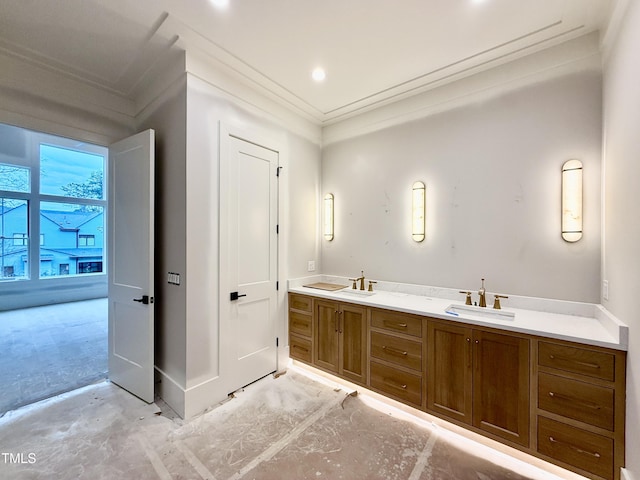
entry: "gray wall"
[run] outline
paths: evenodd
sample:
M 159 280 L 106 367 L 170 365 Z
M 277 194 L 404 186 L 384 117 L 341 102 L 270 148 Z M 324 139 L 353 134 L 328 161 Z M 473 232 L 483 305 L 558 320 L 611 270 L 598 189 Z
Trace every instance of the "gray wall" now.
M 325 273 L 353 276 L 364 269 L 367 278 L 477 290 L 484 276 L 488 291 L 590 302 L 599 302 L 601 222 L 600 188 L 601 150 L 601 78 L 599 72 L 588 70 L 534 84 L 409 123 L 332 144 L 323 149 L 322 194 L 330 192 L 335 195 L 335 240 L 322 242 L 322 268 Z M 560 234 L 560 174 L 562 164 L 571 157 L 583 160 L 585 180 L 584 214 L 585 222 L 583 239 L 573 245 L 563 241 Z M 419 244 L 411 241 L 411 185 L 418 180 L 425 182 L 427 189 L 427 239 Z
M 640 288 L 640 224 L 636 210 L 640 205 L 640 191 L 638 187 L 640 176 L 640 143 L 638 139 L 638 126 L 640 122 L 640 63 L 637 58 L 640 47 L 640 2 L 632 1 L 624 18 L 622 29 L 607 58 L 604 71 L 604 185 L 605 191 L 604 224 L 603 279 L 609 280 L 609 301 L 603 299 L 603 305 L 629 326 L 629 345 L 627 365 L 627 381 L 626 462 L 629 478 L 640 479 L 640 405 L 640 318 L 637 307 L 637 298 Z

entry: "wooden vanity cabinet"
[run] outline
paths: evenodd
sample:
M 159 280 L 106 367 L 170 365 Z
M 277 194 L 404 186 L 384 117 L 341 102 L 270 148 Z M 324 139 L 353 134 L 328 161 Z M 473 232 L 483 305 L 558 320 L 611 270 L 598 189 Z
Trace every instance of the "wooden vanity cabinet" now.
M 626 356 L 625 352 L 586 346 L 556 340 L 540 339 L 536 341 L 535 383 L 534 387 L 536 403 L 534 411 L 537 429 L 535 451 L 544 458 L 593 479 L 620 479 L 620 469 L 624 464 L 625 385 L 626 365 Z
M 313 353 L 313 364 L 320 368 L 339 375 L 358 384 L 366 385 L 367 376 L 366 361 L 366 333 L 367 309 L 356 305 L 341 303 L 318 299 L 314 299 L 314 325 L 315 333 Z
M 527 337 L 511 334 L 505 334 L 479 328 L 473 328 L 429 319 L 428 323 L 427 400 L 427 410 L 437 414 L 474 427 L 495 436 L 525 447 L 529 446 L 529 371 L 530 341 Z
M 297 294 L 289 293 L 288 297 L 289 307 L 289 338 L 290 356 L 295 359 L 311 364 L 313 351 L 313 298 L 306 296 Z
M 370 373 L 369 384 L 370 388 L 409 405 L 423 409 L 424 362 L 423 317 L 392 311 L 380 309 L 370 309 L 369 364 Z

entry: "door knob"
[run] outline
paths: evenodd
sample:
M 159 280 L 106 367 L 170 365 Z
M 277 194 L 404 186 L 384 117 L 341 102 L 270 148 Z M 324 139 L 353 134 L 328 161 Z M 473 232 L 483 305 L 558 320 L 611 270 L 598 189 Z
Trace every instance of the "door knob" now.
M 141 298 L 137 299 L 134 298 L 133 301 L 141 303 L 146 305 L 152 303 L 153 303 L 153 297 L 151 297 L 147 295 L 143 295 Z
M 241 297 L 245 297 L 248 295 L 244 294 L 240 294 L 237 292 L 231 292 L 230 295 L 230 300 L 233 301 L 234 301 Z

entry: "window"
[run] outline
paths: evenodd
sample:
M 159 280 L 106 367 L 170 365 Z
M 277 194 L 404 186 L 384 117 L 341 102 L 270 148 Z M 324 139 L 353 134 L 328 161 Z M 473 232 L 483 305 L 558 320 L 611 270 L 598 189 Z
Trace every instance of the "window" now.
M 0 230 L 0 279 L 30 279 L 30 272 L 39 279 L 63 276 L 68 277 L 84 273 L 103 273 L 103 258 L 105 222 L 104 214 L 107 204 L 105 181 L 108 149 L 98 146 L 6 125 L 0 123 Z
M 102 272 L 102 261 L 97 262 L 78 262 L 78 273 L 82 274 L 91 273 L 98 273 Z
M 14 233 L 13 236 L 13 245 L 16 246 L 27 246 L 28 244 L 28 235 L 25 233 Z
M 95 246 L 95 235 L 78 234 L 78 247 L 82 247 Z
M 12 280 L 29 278 L 29 271 L 25 268 L 29 251 L 28 242 L 29 233 L 23 233 L 28 231 L 28 217 L 29 201 L 18 199 L 0 195 L 0 281 L 8 278 Z

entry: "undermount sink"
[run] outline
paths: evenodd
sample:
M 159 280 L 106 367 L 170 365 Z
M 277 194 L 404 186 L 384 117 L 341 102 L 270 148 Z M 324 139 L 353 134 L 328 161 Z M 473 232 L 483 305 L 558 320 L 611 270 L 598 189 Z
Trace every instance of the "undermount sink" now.
M 495 320 L 512 321 L 515 319 L 515 313 L 502 310 L 493 309 L 486 307 L 481 307 L 468 305 L 452 304 L 445 308 L 445 313 L 455 316 L 467 316 L 471 315 L 479 317 L 490 318 Z
M 376 294 L 378 292 L 372 291 L 353 289 L 345 289 L 340 291 L 340 293 L 349 295 L 364 296 L 371 296 Z

